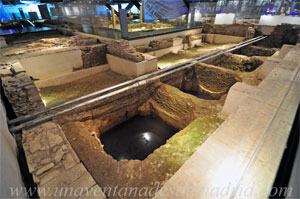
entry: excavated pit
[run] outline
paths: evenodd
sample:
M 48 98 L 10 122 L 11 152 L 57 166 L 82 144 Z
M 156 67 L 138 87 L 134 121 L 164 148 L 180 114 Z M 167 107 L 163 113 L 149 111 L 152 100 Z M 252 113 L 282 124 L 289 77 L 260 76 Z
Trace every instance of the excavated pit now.
M 104 150 L 114 158 L 118 161 L 126 159 L 129 160 L 135 160 L 133 159 L 143 160 L 156 149 L 165 144 L 167 139 L 174 135 L 178 131 L 170 126 L 164 123 L 160 118 L 156 118 L 151 116 L 140 116 L 138 115 L 134 117 L 102 134 L 101 133 L 100 139 L 104 146 Z
M 79 157 L 96 181 L 101 187 L 139 187 L 160 188 L 184 163 L 195 151 L 218 127 L 224 121 L 219 116 L 223 106 L 230 87 L 237 82 L 245 82 L 252 85 L 256 85 L 261 81 L 257 76 L 257 71 L 265 58 L 261 56 L 250 57 L 230 53 L 208 62 L 199 64 L 189 68 L 164 77 L 157 81 L 134 89 L 130 89 L 125 92 L 77 110 L 67 115 L 60 116 L 55 119 L 61 126 L 73 148 Z M 50 104 L 55 104 L 77 96 L 107 87 L 127 80 L 126 77 L 107 71 L 64 85 L 41 88 L 40 92 Z M 104 191 L 108 199 L 113 197 L 110 193 Z M 51 96 L 56 94 L 55 101 Z M 148 195 L 143 198 L 153 198 Z M 109 77 L 110 81 L 105 81 Z
M 274 54 L 276 50 L 253 46 L 248 46 L 232 53 L 228 53 L 206 62 L 172 74 L 146 85 L 132 89 L 76 110 L 69 114 L 59 116 L 54 119 L 61 127 L 72 147 L 100 187 L 118 187 L 117 192 L 124 187 L 145 187 L 159 189 L 191 156 L 221 124 L 224 120 L 219 117 L 230 87 L 237 82 L 242 82 L 252 85 L 258 85 L 261 80 L 257 77 L 257 72 L 266 57 Z M 105 55 L 106 51 L 105 45 L 94 39 L 81 40 L 80 36 L 38 40 L 25 46 L 20 44 L 19 49 L 11 49 L 7 52 L 3 52 L 7 62 L 19 54 L 23 56 L 25 51 L 36 53 L 52 47 L 76 48 L 76 50 L 81 52 L 82 66 L 78 68 L 71 66 L 70 73 L 80 70 L 106 63 Z M 107 70 L 103 72 L 96 73 L 87 77 L 59 85 L 40 88 L 40 94 L 45 103 L 50 106 L 99 90 L 121 83 L 131 78 Z M 232 44 L 202 44 L 192 49 L 168 54 L 158 59 L 158 66 L 177 63 L 231 46 Z M 112 194 L 104 191 L 108 198 L 115 198 Z M 154 195 L 143 195 L 143 198 L 152 198 Z M 134 198 L 128 195 L 123 198 Z M 31 75 L 27 72 L 34 79 L 39 79 Z
M 235 51 L 234 50 L 234 54 L 238 54 L 248 56 L 250 57 L 255 56 L 271 56 L 276 53 L 276 49 L 260 47 L 261 46 L 255 46 L 251 45 L 242 48 Z
M 226 53 L 219 57 L 218 56 L 218 60 L 215 59 L 213 63 L 217 66 L 235 71 L 250 72 L 251 72 L 257 69 L 259 66 L 263 64 L 263 62 L 266 58 L 267 57 L 256 56 L 248 57 L 244 55 L 233 54 L 229 53 Z
M 129 90 L 112 98 L 99 102 L 80 110 L 75 111 L 70 115 L 62 116 L 55 119 L 60 124 L 73 148 L 97 182 L 102 187 L 151 187 L 155 186 L 161 187 L 165 181 L 169 179 L 207 138 L 223 121 L 218 115 L 224 102 L 223 100 L 203 100 L 181 91 L 177 88 L 173 86 L 158 82 L 138 88 Z M 108 198 L 113 198 L 110 194 L 105 193 Z M 149 196 L 144 198 L 153 198 Z

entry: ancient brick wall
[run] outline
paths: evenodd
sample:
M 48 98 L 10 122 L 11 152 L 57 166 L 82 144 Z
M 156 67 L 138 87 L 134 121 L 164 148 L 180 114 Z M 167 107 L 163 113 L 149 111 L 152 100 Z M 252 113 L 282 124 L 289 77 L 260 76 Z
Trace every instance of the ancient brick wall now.
M 93 45 L 82 47 L 80 49 L 82 52 L 82 54 L 83 68 L 88 68 L 90 67 L 102 65 L 107 63 L 106 56 L 107 51 L 106 46 L 106 44 L 95 44 L 97 45 Z
M 138 52 L 137 52 L 135 48 L 130 46 L 129 42 L 126 40 L 113 40 L 115 41 L 108 42 L 108 46 L 107 47 L 108 53 L 126 59 L 136 62 L 140 62 L 144 60 L 145 60 L 145 58 L 142 53 Z

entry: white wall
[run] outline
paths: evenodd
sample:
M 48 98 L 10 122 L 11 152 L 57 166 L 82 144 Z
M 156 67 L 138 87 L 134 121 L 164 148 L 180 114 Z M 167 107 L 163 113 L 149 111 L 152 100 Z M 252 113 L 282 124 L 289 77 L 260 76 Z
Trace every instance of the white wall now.
M 18 60 L 25 69 L 28 75 L 36 79 L 43 80 L 53 78 L 73 73 L 73 69 L 82 67 L 83 64 L 81 56 L 81 50 L 76 49 L 72 50 L 57 50 L 38 53 L 33 55 L 29 55 Z
M 300 25 L 300 17 L 292 16 L 274 16 L 262 15 L 259 22 L 260 25 L 272 25 L 274 26 L 279 25 L 283 23 L 293 24 L 297 24 Z
M 233 24 L 235 20 L 235 14 L 231 13 L 224 13 L 220 14 L 216 14 L 215 20 L 214 24 Z
M 21 187 L 24 186 L 22 181 L 18 163 L 17 158 L 17 153 L 16 151 L 17 147 L 14 139 L 11 135 L 8 129 L 7 125 L 6 114 L 5 109 L 1 101 L 0 106 L 0 198 L 12 198 L 11 195 L 11 188 Z M 19 197 L 12 197 L 15 198 L 24 198 L 26 197 L 22 194 L 21 193 Z
M 148 37 L 140 39 L 130 40 L 129 42 L 131 46 L 147 45 L 151 41 L 156 40 L 160 40 L 173 38 L 181 36 L 184 36 L 196 34 L 200 34 L 202 32 L 202 28 L 197 28 L 199 29 L 195 29 L 189 30 L 181 31 L 173 33 L 165 34 L 156 36 Z

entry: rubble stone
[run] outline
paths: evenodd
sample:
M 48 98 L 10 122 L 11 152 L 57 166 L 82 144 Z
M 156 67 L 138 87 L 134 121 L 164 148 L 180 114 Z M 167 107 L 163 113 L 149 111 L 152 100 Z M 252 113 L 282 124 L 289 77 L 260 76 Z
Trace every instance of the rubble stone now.
M 285 44 L 296 45 L 298 37 L 298 36 L 300 33 L 300 25 L 284 24 L 280 25 L 277 25 L 274 30 L 269 37 L 265 39 L 258 43 L 259 46 L 261 46 L 269 48 L 281 48 L 283 44 Z
M 240 54 L 248 56 L 272 56 L 276 51 L 276 50 L 268 48 L 265 48 L 257 46 L 248 46 L 240 49 L 236 52 L 234 53 L 239 54 Z
M 0 78 L 2 82 L 2 86 L 3 88 L 4 94 L 10 103 L 16 115 L 19 116 L 25 115 L 37 110 L 44 108 L 44 105 L 40 96 L 38 90 L 33 82 L 19 63 L 16 63 L 11 66 L 7 65 L 1 67 L 3 68 L 0 71 Z
M 143 54 L 139 52 L 137 52 L 135 48 L 131 47 L 128 41 L 124 40 L 116 40 L 109 42 L 107 47 L 108 53 L 126 59 L 136 62 L 140 62 L 145 60 L 145 58 Z
M 106 44 L 96 44 L 98 45 L 94 45 L 83 47 L 81 48 L 82 54 L 83 68 L 88 68 L 90 67 L 102 65 L 107 63 L 106 58 L 107 49 L 106 48 Z
M 98 42 L 97 38 L 88 37 L 78 36 L 74 36 L 70 38 L 67 42 L 67 46 L 71 47 L 74 46 L 85 46 L 97 44 Z

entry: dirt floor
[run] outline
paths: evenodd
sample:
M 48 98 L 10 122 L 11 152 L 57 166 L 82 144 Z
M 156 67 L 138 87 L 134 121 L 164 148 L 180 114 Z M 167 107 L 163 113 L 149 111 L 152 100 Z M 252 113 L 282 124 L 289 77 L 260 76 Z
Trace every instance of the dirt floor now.
M 82 79 L 72 82 L 57 86 L 53 86 L 40 89 L 40 94 L 43 100 L 48 107 L 83 95 L 99 90 L 112 86 L 125 81 L 129 80 L 130 78 L 113 72 L 109 70 L 104 72 L 98 73 Z
M 183 54 L 180 54 L 170 53 L 166 55 L 159 58 L 158 57 L 157 63 L 158 68 L 167 64 L 174 65 L 172 64 L 177 64 L 197 57 L 200 56 L 219 50 L 227 48 L 235 44 L 210 44 L 204 43 L 202 45 L 204 46 L 200 47 L 195 47 L 189 50 L 184 51 Z

